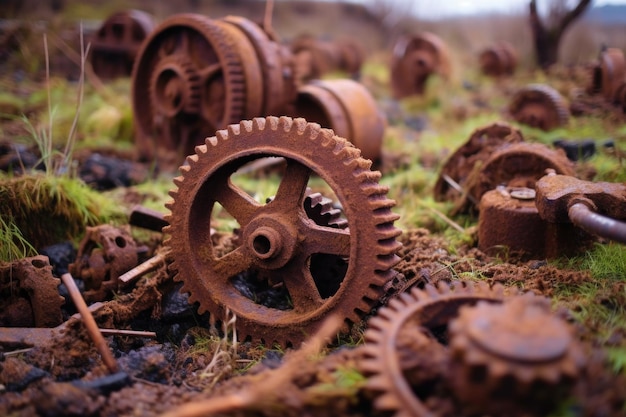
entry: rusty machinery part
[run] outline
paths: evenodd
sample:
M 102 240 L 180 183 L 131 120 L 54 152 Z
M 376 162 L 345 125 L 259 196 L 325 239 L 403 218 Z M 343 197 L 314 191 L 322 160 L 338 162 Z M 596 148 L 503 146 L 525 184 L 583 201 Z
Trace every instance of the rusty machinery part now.
M 516 50 L 509 42 L 501 41 L 483 50 L 479 55 L 479 62 L 482 73 L 486 75 L 498 77 L 513 74 L 517 65 L 518 57 Z
M 341 49 L 335 43 L 315 38 L 309 35 L 303 35 L 294 40 L 291 44 L 291 50 L 302 67 L 300 73 L 305 81 L 319 78 L 330 72 L 341 69 L 342 60 L 343 58 Z
M 60 280 L 52 275 L 52 267 L 47 256 L 39 255 L 32 257 L 25 258 L 9 263 L 0 266 L 0 296 L 2 303 L 0 310 L 0 326 L 15 327 L 53 327 L 59 325 L 63 320 L 61 308 L 65 300 L 59 294 L 58 288 L 60 284 Z
M 155 26 L 152 16 L 142 11 L 136 10 L 128 10 L 113 14 L 104 21 L 91 40 L 90 59 L 93 70 L 100 78 L 109 79 L 120 77 L 126 77 L 131 75 L 134 62 L 142 43 L 150 34 Z
M 337 79 L 335 80 L 316 80 L 305 85 L 299 89 L 298 96 L 293 111 L 293 115 L 319 124 L 323 127 L 332 129 L 339 136 L 347 139 L 360 149 L 363 157 L 375 161 L 380 161 L 383 136 L 385 127 L 385 120 L 374 99 L 367 89 L 358 82 L 347 79 Z
M 618 88 L 615 94 L 614 103 L 621 109 L 624 114 L 626 114 L 626 82 L 625 80 Z
M 516 92 L 509 105 L 509 112 L 517 122 L 547 131 L 566 125 L 569 118 L 569 111 L 564 99 L 555 89 L 549 86 L 541 84 L 532 84 Z
M 520 130 L 504 122 L 498 122 L 476 129 L 471 135 L 469 139 L 452 154 L 444 164 L 434 188 L 434 196 L 437 201 L 459 200 L 459 210 L 464 211 L 469 202 L 465 201 L 469 195 L 465 191 L 466 184 L 475 173 L 478 168 L 493 154 L 494 150 L 505 144 L 523 142 L 523 136 Z M 477 200 L 470 203 L 477 205 Z
M 575 176 L 574 164 L 569 160 L 562 149 L 554 149 L 539 143 L 531 143 L 521 142 L 502 146 L 496 149 L 480 168 L 479 172 L 467 182 L 467 192 L 478 202 L 486 192 L 492 190 L 501 185 L 511 187 L 522 187 L 534 189 L 537 181 L 546 174 L 546 170 L 551 169 L 558 174 Z
M 600 93 L 608 102 L 614 102 L 616 98 L 616 94 L 620 85 L 623 83 L 626 77 L 626 60 L 622 51 L 617 48 L 608 48 L 601 52 L 598 63 L 592 67 L 592 78 L 591 85 L 589 89 L 592 93 Z
M 89 302 L 102 301 L 114 291 L 118 290 L 121 285 L 118 281 L 119 276 L 138 265 L 138 249 L 128 227 L 116 227 L 109 225 L 101 225 L 94 227 L 88 227 L 85 236 L 80 244 L 75 262 L 70 265 L 69 270 L 74 277 L 83 280 L 85 286 L 84 297 Z
M 335 43 L 340 52 L 340 69 L 355 77 L 359 75 L 363 64 L 366 58 L 366 53 L 361 44 L 354 39 L 348 38 L 336 40 Z
M 527 295 L 512 298 L 501 304 L 480 302 L 473 307 L 461 307 L 458 316 L 449 325 L 449 345 L 452 357 L 451 378 L 455 394 L 467 406 L 468 411 L 481 414 L 511 415 L 523 410 L 539 412 L 532 415 L 545 415 L 567 395 L 585 365 L 585 359 L 582 348 L 569 325 L 551 312 L 549 299 Z
M 450 65 L 448 49 L 444 42 L 437 36 L 431 33 L 425 32 L 414 36 L 400 38 L 394 47 L 391 64 L 391 80 L 393 95 L 397 100 L 409 96 L 423 94 L 428 77 L 433 74 L 438 74 L 446 78 L 450 76 Z
M 143 43 L 133 70 L 132 81 L 132 101 L 137 151 L 142 159 L 149 160 L 156 158 L 176 165 L 210 134 L 244 118 L 250 99 L 253 103 L 256 98 L 247 96 L 248 88 L 246 77 L 250 66 L 243 61 L 237 41 L 226 27 L 206 17 L 192 14 L 179 14 L 171 17 L 162 22 Z
M 183 282 L 182 291 L 190 294 L 190 301 L 199 303 L 199 312 L 210 312 L 213 320 L 224 320 L 227 308 L 237 316 L 237 326 L 240 333 L 268 344 L 298 345 L 318 328 L 328 314 L 337 314 L 344 318 L 346 326 L 357 321 L 367 312 L 382 293 L 383 287 L 394 275 L 392 268 L 399 260 L 396 252 L 400 246 L 396 239 L 400 232 L 393 224 L 398 217 L 390 211 L 395 202 L 386 198 L 387 188 L 377 184 L 381 173 L 370 170 L 371 162 L 361 158 L 359 150 L 329 130 L 301 119 L 268 117 L 241 122 L 215 134 L 187 158 L 188 165 L 181 167 L 182 175 L 174 180 L 178 188 L 170 193 L 174 200 L 166 205 L 172 212 L 165 218 L 171 224 L 163 230 L 169 237 L 166 242 L 170 248 L 177 280 Z M 283 157 L 286 162 L 283 175 L 274 198 L 265 204 L 259 203 L 236 184 L 235 172 L 246 163 L 269 156 Z M 309 177 L 315 173 L 334 192 L 349 225 L 345 228 L 319 226 L 307 216 L 303 207 Z M 221 207 L 234 218 L 240 231 L 242 244 L 225 254 L 218 254 L 209 234 L 210 228 L 220 221 L 211 213 Z M 268 287 L 283 290 L 288 302 L 285 306 L 261 305 L 254 295 L 245 295 L 234 283 L 242 278 L 265 281 Z M 328 272 L 330 264 L 336 265 L 334 274 Z
M 626 185 L 620 183 L 594 182 L 583 181 L 573 177 L 564 175 L 547 175 L 537 182 L 537 195 L 536 204 L 541 217 L 550 223 L 558 223 L 571 222 L 590 233 L 626 244 Z
M 456 317 L 461 306 L 474 305 L 481 301 L 500 303 L 506 298 L 518 295 L 518 290 L 514 288 L 506 289 L 498 284 L 491 288 L 487 283 L 455 282 L 450 285 L 440 282 L 437 287 L 428 284 L 423 291 L 414 287 L 409 293 L 403 293 L 389 301 L 388 305 L 380 309 L 377 315 L 368 321 L 368 328 L 364 334 L 365 342 L 360 368 L 368 377 L 367 387 L 373 391 L 380 393 L 374 402 L 376 409 L 393 412 L 396 417 L 420 417 L 433 415 L 415 394 L 407 378 L 405 369 L 412 366 L 408 363 L 404 363 L 403 358 L 399 353 L 400 349 L 399 343 L 402 335 L 416 328 L 430 330 L 441 329 Z
M 491 256 L 509 257 L 514 256 L 524 260 L 529 259 L 552 259 L 562 256 L 572 256 L 587 250 L 594 241 L 593 237 L 570 223 L 550 223 L 541 218 L 535 203 L 535 190 L 531 188 L 498 187 L 497 189 L 486 192 L 480 200 L 478 227 L 478 248 Z
M 279 43 L 275 41 L 255 22 L 240 16 L 227 16 L 223 20 L 239 29 L 248 39 L 252 45 L 260 63 L 263 78 L 262 83 L 263 87 L 263 105 L 260 113 L 256 114 L 248 113 L 248 117 L 260 115 L 276 115 L 283 114 L 288 103 L 292 102 L 295 98 L 294 94 L 296 89 L 294 85 L 295 81 L 289 66 L 289 60 L 284 57 L 284 47 Z

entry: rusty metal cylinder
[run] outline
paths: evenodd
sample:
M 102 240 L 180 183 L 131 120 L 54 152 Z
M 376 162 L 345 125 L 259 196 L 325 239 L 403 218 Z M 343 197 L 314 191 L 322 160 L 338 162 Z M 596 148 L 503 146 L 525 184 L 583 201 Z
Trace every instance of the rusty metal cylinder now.
M 380 160 L 383 135 L 386 123 L 373 97 L 365 87 L 357 82 L 347 79 L 340 79 L 336 80 L 316 80 L 300 88 L 294 108 L 293 116 L 305 118 L 308 122 L 315 122 L 326 128 L 333 129 L 336 135 L 348 140 L 361 150 L 363 157 L 375 161 Z
M 594 240 L 589 234 L 568 223 L 550 223 L 542 220 L 535 205 L 534 198 L 535 194 L 534 190 L 526 188 L 506 188 L 502 187 L 488 192 L 483 195 L 480 202 L 478 245 L 479 249 L 488 254 L 501 257 L 511 256 L 519 256 L 523 259 L 534 259 L 555 258 L 560 256 L 578 253 L 586 248 Z

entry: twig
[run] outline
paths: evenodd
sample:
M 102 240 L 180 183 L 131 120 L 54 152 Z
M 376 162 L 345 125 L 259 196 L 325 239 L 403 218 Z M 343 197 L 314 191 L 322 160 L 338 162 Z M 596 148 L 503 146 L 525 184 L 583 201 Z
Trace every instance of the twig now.
M 126 336 L 145 337 L 156 338 L 156 332 L 146 331 L 125 330 L 117 329 L 106 329 L 100 328 L 99 331 L 104 335 L 111 336 L 113 335 Z
M 3 353 L 2 355 L 5 357 L 16 356 L 20 354 L 25 353 L 33 349 L 34 348 L 24 348 L 26 349 L 21 349 Z
M 66 273 L 61 276 L 62 281 L 65 285 L 77 309 L 81 315 L 82 320 L 86 328 L 88 333 L 95 345 L 103 360 L 108 370 L 112 373 L 118 372 L 118 366 L 103 336 L 99 329 L 91 312 L 85 302 L 70 273 Z
M 123 274 L 118 277 L 118 281 L 122 284 L 122 286 L 127 284 L 136 280 L 147 273 L 157 268 L 162 264 L 163 264 L 166 258 L 166 253 L 159 253 L 141 264 L 135 267 Z

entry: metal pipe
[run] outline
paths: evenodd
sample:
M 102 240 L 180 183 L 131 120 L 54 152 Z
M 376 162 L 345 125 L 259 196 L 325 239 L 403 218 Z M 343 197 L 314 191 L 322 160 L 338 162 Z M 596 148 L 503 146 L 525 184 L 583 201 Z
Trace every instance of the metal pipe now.
M 577 226 L 590 233 L 604 238 L 626 244 L 626 223 L 618 221 L 594 212 L 590 207 L 583 203 L 577 202 L 570 206 L 568 210 L 569 219 Z
M 67 273 L 61 276 L 62 281 L 68 289 L 69 294 L 73 301 L 78 311 L 90 337 L 94 343 L 106 366 L 111 373 L 115 373 L 118 372 L 118 365 L 114 358 L 112 353 L 107 343 L 99 329 L 92 314 L 77 287 L 71 274 Z

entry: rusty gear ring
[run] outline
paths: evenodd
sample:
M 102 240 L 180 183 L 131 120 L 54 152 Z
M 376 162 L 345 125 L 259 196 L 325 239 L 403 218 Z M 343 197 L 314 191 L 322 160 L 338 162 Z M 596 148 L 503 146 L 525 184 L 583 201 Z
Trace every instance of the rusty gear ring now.
M 179 14 L 165 20 L 143 44 L 133 70 L 132 101 L 138 151 L 142 159 L 149 160 L 154 158 L 163 146 L 166 153 L 174 147 L 180 154 L 179 162 L 184 155 L 192 153 L 195 145 L 202 143 L 205 137 L 219 129 L 244 118 L 246 107 L 246 84 L 244 67 L 233 37 L 223 28 L 210 19 L 203 16 L 191 14 Z M 155 113 L 155 108 L 145 98 L 150 96 L 151 82 L 155 80 L 153 72 L 163 60 L 175 60 L 192 64 L 185 71 L 193 69 L 200 78 L 200 87 L 201 111 L 197 114 L 181 113 L 171 119 L 162 114 Z M 157 131 L 168 132 L 165 136 L 158 135 Z
M 512 297 L 519 293 L 516 288 L 508 288 L 508 294 L 500 284 L 491 288 L 484 281 L 475 285 L 472 281 L 464 283 L 455 281 L 451 286 L 441 281 L 437 287 L 428 284 L 423 291 L 414 287 L 410 293 L 403 293 L 396 298 L 390 300 L 387 306 L 379 310 L 378 315 L 369 320 L 367 329 L 364 335 L 366 343 L 363 347 L 363 358 L 360 366 L 365 373 L 370 375 L 367 384 L 367 388 L 381 393 L 374 402 L 375 407 L 382 410 L 395 412 L 395 417 L 419 417 L 433 415 L 414 394 L 403 374 L 399 356 L 397 352 L 397 342 L 404 325 L 410 320 L 415 320 L 415 324 L 430 329 L 444 325 L 456 316 L 460 308 L 465 305 L 473 305 L 480 301 L 501 302 L 507 297 Z
M 243 335 L 268 343 L 277 342 L 283 345 L 298 344 L 319 327 L 328 314 L 337 314 L 344 318 L 346 326 L 360 319 L 383 292 L 383 285 L 393 277 L 392 267 L 399 261 L 396 252 L 400 245 L 395 239 L 401 232 L 392 224 L 399 217 L 390 211 L 395 202 L 386 198 L 387 188 L 377 184 L 381 173 L 370 170 L 371 162 L 360 157 L 360 151 L 329 130 L 301 119 L 268 117 L 241 122 L 217 133 L 187 158 L 188 166 L 181 167 L 182 176 L 175 179 L 178 189 L 171 192 L 174 201 L 167 204 L 172 213 L 166 217 L 170 224 L 165 230 L 170 236 L 167 242 L 172 251 L 173 267 L 177 272 L 176 280 L 183 281 L 182 291 L 190 293 L 190 302 L 199 302 L 200 312 L 209 311 L 215 320 L 224 320 L 227 307 L 237 316 L 237 328 Z M 287 160 L 285 174 L 274 199 L 266 205 L 260 205 L 241 189 L 230 182 L 230 177 L 238 168 L 254 159 L 268 156 L 281 156 Z M 320 176 L 333 190 L 342 206 L 350 228 L 341 229 L 317 225 L 304 214 L 303 204 L 307 182 L 312 172 Z M 262 306 L 232 288 L 231 278 L 249 271 L 272 276 L 272 280 L 285 286 L 291 298 L 293 309 L 283 310 Z M 209 233 L 212 207 L 218 202 L 237 220 L 242 230 L 242 244 L 225 256 L 217 258 Z M 311 271 L 314 266 L 313 256 L 318 254 L 348 259 L 348 265 L 342 281 L 334 283 L 334 292 L 323 294 Z
M 131 75 L 134 62 L 142 42 L 149 36 L 156 25 L 149 14 L 139 10 L 128 10 L 121 12 L 115 13 L 107 18 L 100 27 L 91 41 L 91 49 L 90 60 L 93 70 L 100 78 L 111 79 L 121 76 L 127 76 Z
M 514 96 L 509 107 L 509 111 L 513 118 L 520 123 L 548 131 L 567 124 L 569 117 L 569 112 L 564 100 L 560 94 L 553 88 L 547 85 L 539 84 L 531 84 L 517 92 Z
M 150 83 L 150 102 L 155 114 L 161 113 L 167 117 L 172 118 L 182 113 L 193 114 L 197 114 L 200 110 L 200 78 L 190 62 L 182 58 L 176 59 L 167 58 L 160 62 L 152 75 L 152 79 Z

